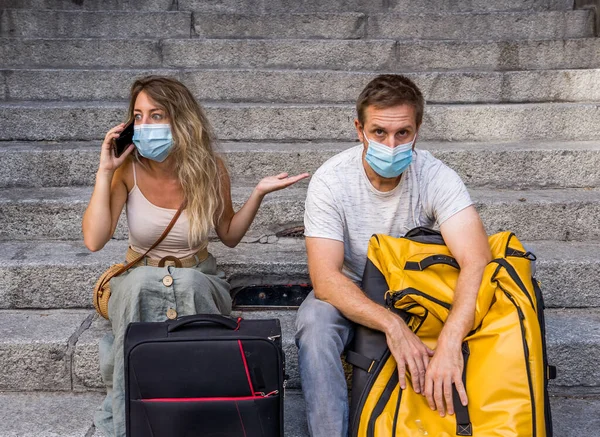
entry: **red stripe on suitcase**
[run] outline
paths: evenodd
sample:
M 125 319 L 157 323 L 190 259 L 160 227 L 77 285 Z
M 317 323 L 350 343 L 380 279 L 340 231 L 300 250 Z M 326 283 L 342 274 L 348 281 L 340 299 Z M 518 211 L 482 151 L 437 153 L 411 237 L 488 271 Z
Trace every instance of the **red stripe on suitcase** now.
M 239 409 L 238 403 L 236 401 L 236 407 L 238 414 L 241 426 L 243 431 L 244 437 L 247 437 L 245 428 L 244 423 L 242 418 L 241 413 Z
M 142 402 L 200 402 L 223 401 L 241 401 L 248 400 L 263 399 L 263 396 L 247 396 L 243 397 L 227 397 L 189 398 L 162 398 L 142 399 Z
M 251 394 L 254 395 L 256 394 L 253 388 L 249 370 L 246 359 L 241 340 L 238 340 L 238 342 L 243 362 L 246 374 L 248 381 Z

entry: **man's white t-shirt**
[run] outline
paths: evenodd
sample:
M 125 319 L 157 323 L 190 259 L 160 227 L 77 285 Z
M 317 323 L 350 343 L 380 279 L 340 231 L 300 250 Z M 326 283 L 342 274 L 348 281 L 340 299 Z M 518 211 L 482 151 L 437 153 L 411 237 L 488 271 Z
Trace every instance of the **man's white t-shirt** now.
M 306 199 L 304 220 L 306 237 L 327 238 L 344 242 L 344 263 L 342 272 L 356 283 L 360 283 L 366 262 L 368 243 L 371 236 L 376 233 L 400 237 L 415 227 L 422 226 L 436 229 L 450 217 L 472 204 L 468 191 L 458 175 L 427 151 L 414 149 L 412 162 L 402 175 L 400 183 L 390 192 L 381 192 L 375 189 L 369 181 L 362 162 L 363 145 L 361 144 L 336 155 L 324 163 L 311 178 Z

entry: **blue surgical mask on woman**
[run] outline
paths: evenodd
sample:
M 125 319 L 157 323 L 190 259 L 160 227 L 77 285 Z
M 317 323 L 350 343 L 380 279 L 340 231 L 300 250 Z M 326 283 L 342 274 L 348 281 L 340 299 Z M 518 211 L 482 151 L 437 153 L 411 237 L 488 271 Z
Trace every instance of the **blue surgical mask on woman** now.
M 167 158 L 173 143 L 171 129 L 169 124 L 142 124 L 134 126 L 133 142 L 141 156 L 158 162 L 162 162 Z
M 370 167 L 379 175 L 385 178 L 392 178 L 397 177 L 405 171 L 412 162 L 412 148 L 417 136 L 411 142 L 397 146 L 393 148 L 387 146 L 369 139 L 363 130 L 363 134 L 367 140 L 368 144 L 367 152 L 365 158 Z

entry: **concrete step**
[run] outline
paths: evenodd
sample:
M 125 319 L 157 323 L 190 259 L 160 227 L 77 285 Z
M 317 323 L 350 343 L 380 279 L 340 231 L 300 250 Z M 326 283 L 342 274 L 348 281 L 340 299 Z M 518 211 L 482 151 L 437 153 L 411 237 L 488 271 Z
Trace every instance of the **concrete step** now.
M 553 426 L 554 436 L 559 437 L 576 437 L 579 432 L 576 428 L 580 425 L 582 432 L 591 437 L 600 437 L 600 422 L 593 412 L 600 408 L 600 398 L 596 397 L 550 397 L 553 420 Z
M 44 9 L 67 10 L 117 10 L 140 11 L 166 11 L 173 10 L 174 0 L 103 0 L 99 1 L 89 0 L 79 0 L 75 1 L 71 0 L 0 0 L 0 9 L 10 9 L 14 8 L 23 9 L 33 9 L 37 10 Z M 563 9 L 558 6 L 557 9 Z
M 33 238 L 64 239 L 81 239 L 81 221 L 92 192 L 91 187 L 66 187 L 64 188 L 47 188 L 25 189 L 15 188 L 0 190 L 0 216 L 5 224 L 13 229 L 0 232 L 0 240 L 25 240 Z M 272 193 L 264 199 L 260 209 L 247 235 L 257 238 L 263 235 L 271 235 L 302 222 L 307 183 L 300 181 L 299 186 Z M 255 185 L 232 189 L 233 206 L 236 211 L 243 206 Z M 123 214 L 115 232 L 115 238 L 120 239 L 127 238 L 126 222 Z
M 566 39 L 535 41 L 415 41 L 371 40 L 281 39 L 181 39 L 145 40 L 82 38 L 73 39 L 65 38 L 0 38 L 0 58 L 6 60 L 3 67 L 58 67 L 63 68 L 96 67 L 154 68 L 162 67 L 323 69 L 353 71 L 395 71 L 400 72 L 474 69 L 479 70 L 576 69 L 600 67 L 600 40 L 596 38 Z
M 179 10 L 193 10 L 199 12 L 254 13 L 323 12 L 391 12 L 414 13 L 447 12 L 507 11 L 556 10 L 566 10 L 573 9 L 574 0 L 496 0 L 492 2 L 484 0 L 432 0 L 425 2 L 417 0 L 400 0 L 392 2 L 385 0 L 364 1 L 360 0 L 335 0 L 324 2 L 317 0 L 254 0 L 241 2 L 234 0 L 227 0 L 216 2 L 208 2 L 204 0 L 178 0 Z
M 383 14 L 369 17 L 367 25 L 367 37 L 374 38 L 441 40 L 484 40 L 557 39 L 589 37 L 594 36 L 594 14 L 589 11 L 581 11 L 542 12 L 528 14 L 521 12 L 501 13 L 424 14 L 419 16 L 394 14 Z
M 456 171 L 469 187 L 478 187 L 516 189 L 600 187 L 600 141 L 570 142 L 555 142 L 547 141 L 504 143 L 456 143 L 423 141 L 418 143 L 418 148 L 428 150 Z M 89 186 L 94 184 L 98 164 L 100 140 L 90 142 L 0 142 L 0 188 L 15 187 L 44 187 Z M 307 172 L 313 174 L 321 164 L 334 155 L 358 143 L 298 143 L 288 144 L 223 142 L 217 148 L 223 155 L 234 183 L 250 179 L 257 180 L 264 176 L 285 171 L 292 175 Z
M 130 87 L 135 78 L 151 74 L 173 76 L 184 82 L 200 101 L 274 103 L 354 103 L 362 89 L 377 74 L 368 72 L 346 72 L 327 70 L 303 71 L 286 70 L 192 69 L 165 69 L 145 70 L 111 69 L 0 69 L 0 83 L 5 83 L 0 89 L 0 100 L 83 100 L 123 101 L 128 99 Z M 491 72 L 474 71 L 406 73 L 419 86 L 428 102 L 433 103 L 507 103 L 552 102 L 600 102 L 600 69 L 584 70 L 546 70 Z
M 102 251 L 92 253 L 86 249 L 80 241 L 63 242 L 36 241 L 20 242 L 14 241 L 0 243 L 0 269 L 3 273 L 0 285 L 0 308 L 92 308 L 91 296 L 94 284 L 102 272 L 112 264 L 123 261 L 128 242 L 111 240 Z M 271 237 L 272 244 L 254 243 L 247 239 L 232 250 L 218 242 L 210 242 L 209 251 L 216 257 L 219 267 L 232 287 L 247 285 L 276 284 L 296 284 L 309 282 L 304 243 L 302 239 L 283 238 L 279 239 Z M 58 293 L 53 291 L 62 290 Z
M 405 73 L 419 85 L 428 103 L 476 103 L 480 102 L 505 103 L 580 101 L 600 101 L 599 75 L 600 69 L 584 70 L 547 70 L 492 72 L 478 71 Z M 294 103 L 329 102 L 334 103 L 355 103 L 359 93 L 370 80 L 381 73 L 328 71 L 254 70 L 185 70 L 180 73 L 180 78 L 201 101 L 236 101 Z M 32 89 L 28 84 L 19 85 L 19 90 Z M 128 86 L 123 85 L 123 98 L 127 98 Z M 40 99 L 35 94 L 30 97 L 26 95 L 21 98 Z M 75 76 L 73 81 L 78 84 L 82 80 Z M 10 99 L 22 99 L 15 97 L 11 92 Z M 7 78 L 9 93 L 11 80 Z M 17 81 L 16 75 L 12 75 L 13 81 Z
M 0 430 L 0 437 L 33 437 L 53 435 L 59 435 L 63 437 L 102 437 L 101 433 L 93 428 L 92 419 L 95 410 L 105 398 L 103 393 L 72 393 L 62 392 L 28 393 L 21 392 L 11 393 L 0 393 L 0 418 L 4 426 Z M 600 422 L 596 413 L 600 407 L 600 396 L 574 396 L 566 397 L 552 396 L 550 399 L 553 417 L 554 437 L 577 437 L 584 435 L 591 437 L 600 437 Z M 299 390 L 287 390 L 284 404 L 285 414 L 284 424 L 286 437 L 309 437 L 306 421 L 305 405 L 302 394 Z M 56 413 L 57 409 L 65 413 L 59 417 Z
M 212 39 L 163 40 L 163 67 L 297 68 L 365 71 L 393 70 L 398 72 L 475 69 L 484 70 L 505 70 L 595 68 L 600 66 L 600 40 L 592 38 L 537 41 L 503 41 L 499 42 L 473 41 L 402 41 L 380 40 L 357 41 L 300 39 L 296 40 L 255 40 Z M 21 61 L 17 57 L 9 65 L 36 65 L 27 59 Z M 37 47 L 31 43 L 31 50 Z
M 105 395 L 101 393 L 78 393 L 58 392 L 34 393 L 12 392 L 0 393 L 0 437 L 14 437 L 18 436 L 27 437 L 49 436 L 82 437 L 93 435 L 93 418 L 94 412 L 101 404 Z
M 530 140 L 576 141 L 585 140 L 595 140 L 600 137 L 600 105 L 592 103 L 544 103 L 540 104 L 449 105 L 433 104 L 427 106 L 419 140 L 508 142 Z M 220 140 L 285 142 L 310 141 L 354 141 L 357 136 L 352 122 L 356 116 L 354 107 L 350 105 L 330 104 L 250 104 L 208 103 L 204 107 Z M 104 137 L 108 129 L 123 121 L 126 110 L 126 103 L 110 102 L 30 102 L 0 102 L 0 119 L 4 120 L 0 128 L 0 141 L 28 140 L 94 140 Z
M 127 241 L 109 241 L 103 250 L 95 253 L 89 252 L 80 241 L 28 241 L 0 242 L 0 309 L 14 308 L 21 309 L 92 308 L 92 290 L 97 279 L 111 264 L 122 262 L 127 246 Z M 600 307 L 600 276 L 592 273 L 600 270 L 600 261 L 597 255 L 600 249 L 600 243 L 594 242 L 526 241 L 538 258 L 536 278 L 542 283 L 546 306 L 550 308 L 569 307 L 573 308 Z M 268 284 L 297 284 L 310 282 L 307 270 L 304 241 L 300 239 L 271 237 L 270 244 L 257 244 L 248 239 L 232 250 L 217 242 L 210 242 L 209 249 L 232 287 Z
M 268 14 L 263 15 L 243 14 L 212 14 L 198 13 L 194 14 L 194 29 L 197 36 L 205 38 L 277 38 L 374 39 L 471 40 L 552 39 L 594 37 L 594 14 L 589 10 L 527 13 L 519 12 L 487 13 L 465 13 L 408 15 L 391 13 L 379 14 L 342 13 Z
M 0 390 L 65 390 L 86 391 L 103 388 L 99 370 L 98 343 L 105 334 L 111 331 L 110 323 L 88 310 L 8 310 L 0 312 L 2 339 L 0 343 Z M 600 388 L 600 371 L 595 360 L 600 346 L 600 311 L 591 309 L 571 310 L 546 310 L 546 319 L 548 358 L 550 363 L 557 365 L 558 377 L 549 383 L 558 389 L 572 387 L 587 387 L 591 392 Z M 241 315 L 247 318 L 277 318 L 281 319 L 284 350 L 286 357 L 286 372 L 290 377 L 287 387 L 300 388 L 297 364 L 297 350 L 294 343 L 295 327 L 295 310 L 276 310 L 271 311 L 244 311 Z
M 132 12 L 38 10 L 6 9 L 0 11 L 0 35 L 10 37 L 39 38 L 179 38 L 190 37 L 192 26 L 190 12 Z M 584 22 L 577 18 L 579 31 L 579 35 L 572 36 L 586 36 L 582 30 L 585 26 Z M 571 18 L 567 20 L 576 25 Z
M 77 39 L 33 39 L 1 37 L 0 42 L 0 59 L 4 59 L 4 66 L 72 67 L 98 67 L 155 68 L 161 66 L 161 48 L 158 40 L 144 39 L 101 39 L 97 38 Z
M 13 392 L 0 393 L 0 420 L 3 425 L 0 429 L 0 437 L 31 437 L 50 436 L 73 437 L 100 437 L 104 435 L 93 427 L 93 415 L 104 399 L 104 393 L 93 393 L 41 392 L 35 393 Z M 287 390 L 285 395 L 284 412 L 285 437 L 309 437 L 306 423 L 304 402 L 300 390 Z
M 89 311 L 57 310 L 52 312 L 28 311 L 6 311 L 0 317 L 2 333 L 0 343 L 2 368 L 0 390 L 72 390 L 73 357 L 77 340 L 89 327 L 94 317 Z
M 179 76 L 178 70 L 172 69 L 94 69 L 10 69 L 1 70 L 6 92 L 0 91 L 0 99 L 5 100 L 72 100 L 123 101 L 128 99 L 131 86 L 135 79 L 148 75 Z M 42 82 L 46 84 L 43 88 L 37 85 Z
M 522 238 L 530 240 L 546 240 L 583 241 L 600 239 L 600 224 L 591 218 L 600 216 L 599 189 L 553 189 L 516 191 L 478 188 L 469 190 L 489 234 L 510 229 Z M 91 196 L 92 187 L 14 188 L 0 190 L 0 216 L 4 224 L 0 232 L 0 240 L 27 240 L 32 239 L 81 240 L 81 219 Z M 307 183 L 303 181 L 296 186 L 272 193 L 266 196 L 246 236 L 257 239 L 262 235 L 273 235 L 281 231 L 302 224 Z M 232 188 L 233 205 L 237 211 L 245 202 L 254 188 L 253 184 Z M 117 239 L 127 238 L 126 224 L 123 215 L 115 233 Z

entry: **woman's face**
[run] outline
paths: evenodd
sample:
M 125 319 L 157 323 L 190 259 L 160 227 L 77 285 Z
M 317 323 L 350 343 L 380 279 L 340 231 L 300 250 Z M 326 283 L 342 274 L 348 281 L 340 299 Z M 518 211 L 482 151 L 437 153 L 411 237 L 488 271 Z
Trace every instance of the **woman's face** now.
M 134 107 L 134 125 L 147 124 L 169 124 L 170 122 L 169 118 L 163 109 L 147 95 L 145 91 L 141 91 L 137 96 Z

